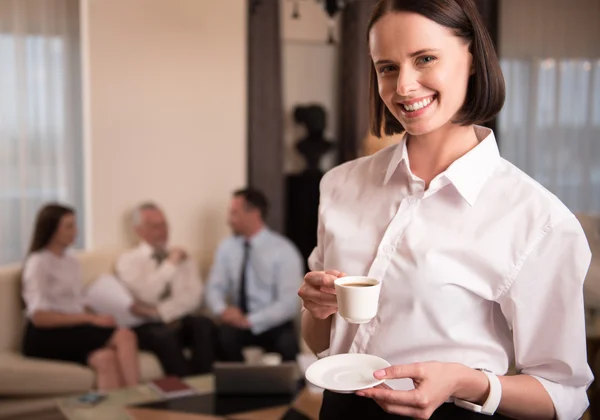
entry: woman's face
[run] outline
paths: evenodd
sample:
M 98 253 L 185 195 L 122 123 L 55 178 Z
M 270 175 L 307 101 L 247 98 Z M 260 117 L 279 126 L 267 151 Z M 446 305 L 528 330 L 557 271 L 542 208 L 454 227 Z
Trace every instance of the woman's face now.
M 75 240 L 77 234 L 77 230 L 76 221 L 74 214 L 66 214 L 60 220 L 58 228 L 53 237 L 51 242 L 52 242 L 61 246 L 66 247 L 70 246 Z
M 449 123 L 463 106 L 466 96 L 468 80 L 471 74 L 472 58 L 467 41 L 454 35 L 451 29 L 438 24 L 419 14 L 406 12 L 398 12 L 385 14 L 372 28 L 369 35 L 370 52 L 378 77 L 379 93 L 386 106 L 410 135 L 422 135 L 430 133 Z

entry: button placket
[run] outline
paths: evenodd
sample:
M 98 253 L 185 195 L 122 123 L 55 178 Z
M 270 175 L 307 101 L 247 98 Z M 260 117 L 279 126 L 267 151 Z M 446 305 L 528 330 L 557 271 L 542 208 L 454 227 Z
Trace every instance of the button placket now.
M 415 214 L 414 207 L 408 199 L 404 199 L 401 203 L 397 212 L 386 230 L 378 249 L 376 256 L 368 272 L 368 276 L 376 278 L 383 282 L 384 277 L 387 270 L 396 251 L 396 245 L 406 228 L 411 222 Z M 359 325 L 357 332 L 351 345 L 350 352 L 355 353 L 364 352 L 367 347 L 373 332 L 377 329 L 378 321 L 376 317 L 368 323 Z

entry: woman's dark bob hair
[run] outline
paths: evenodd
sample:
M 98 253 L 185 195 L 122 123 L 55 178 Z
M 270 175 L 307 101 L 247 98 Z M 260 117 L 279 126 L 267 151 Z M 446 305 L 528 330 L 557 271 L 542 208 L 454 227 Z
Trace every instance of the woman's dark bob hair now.
M 455 34 L 469 43 L 469 49 L 473 57 L 474 74 L 470 75 L 465 102 L 454 123 L 464 125 L 481 124 L 495 117 L 504 105 L 505 95 L 504 79 L 493 43 L 473 0 L 380 0 L 374 8 L 368 26 L 369 37 L 372 28 L 381 18 L 389 13 L 404 12 L 411 12 L 419 14 L 439 24 L 452 29 Z M 370 129 L 372 134 L 378 137 L 400 133 L 404 131 L 403 127 L 387 108 L 379 95 L 377 75 L 374 65 L 372 63 L 370 75 Z
M 61 205 L 57 203 L 49 203 L 42 207 L 39 211 L 36 218 L 35 225 L 29 250 L 29 253 L 37 252 L 45 248 L 49 244 L 59 228 L 61 220 L 65 215 L 75 214 L 75 209 Z

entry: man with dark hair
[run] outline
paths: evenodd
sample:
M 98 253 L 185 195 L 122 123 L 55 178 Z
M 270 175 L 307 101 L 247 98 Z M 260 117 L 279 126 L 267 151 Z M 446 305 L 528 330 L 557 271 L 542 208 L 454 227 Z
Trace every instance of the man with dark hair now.
M 294 328 L 294 320 L 298 315 L 300 308 L 297 290 L 304 276 L 304 265 L 300 253 L 290 240 L 271 230 L 264 224 L 268 208 L 268 201 L 261 192 L 248 188 L 234 192 L 229 209 L 228 223 L 234 235 L 226 239 L 219 246 L 207 285 L 207 306 L 220 322 L 219 337 L 224 359 L 228 361 L 243 361 L 242 349 L 247 346 L 260 346 L 267 351 L 281 353 L 283 360 L 294 360 L 298 352 L 298 340 Z
M 235 191 L 233 194 L 234 197 L 240 197 L 244 199 L 246 205 L 257 209 L 260 213 L 263 221 L 265 220 L 268 213 L 268 202 L 265 196 L 259 191 L 255 189 L 251 188 L 246 188 Z

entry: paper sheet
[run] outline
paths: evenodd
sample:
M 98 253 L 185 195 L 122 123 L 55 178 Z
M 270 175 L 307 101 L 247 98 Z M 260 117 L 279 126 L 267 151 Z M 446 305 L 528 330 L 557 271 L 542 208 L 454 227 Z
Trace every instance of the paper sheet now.
M 146 320 L 131 313 L 130 308 L 134 300 L 128 289 L 123 285 L 119 279 L 112 275 L 104 274 L 99 277 L 86 289 L 85 293 L 86 305 L 96 313 L 110 315 L 114 317 L 118 326 L 123 327 L 134 327 L 143 324 Z

